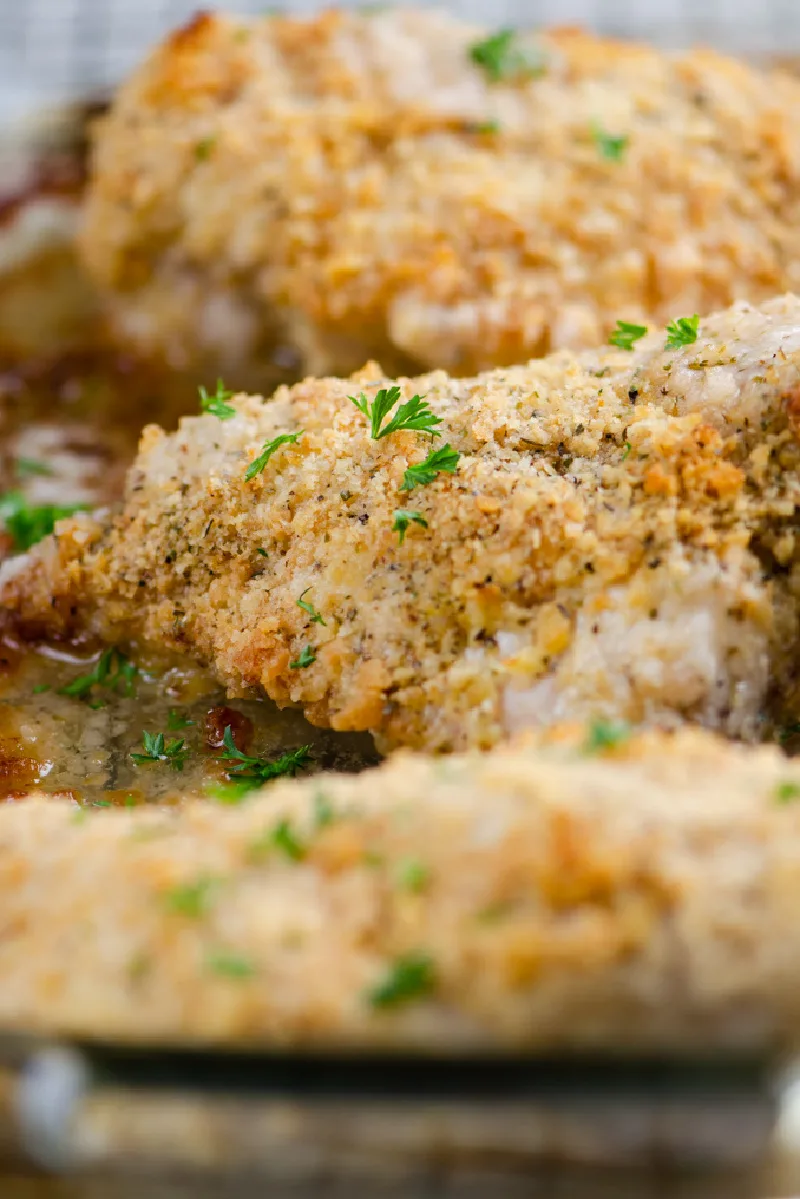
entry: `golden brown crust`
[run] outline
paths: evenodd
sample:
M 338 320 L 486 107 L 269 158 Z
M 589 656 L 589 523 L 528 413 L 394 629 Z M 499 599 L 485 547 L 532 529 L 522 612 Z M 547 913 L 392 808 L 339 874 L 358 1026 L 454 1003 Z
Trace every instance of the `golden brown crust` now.
M 0 600 L 12 619 L 45 627 L 87 625 L 105 639 L 140 637 L 210 663 L 234 695 L 259 686 L 279 703 L 301 705 L 312 721 L 339 729 L 370 729 L 388 746 L 401 744 L 438 750 L 490 745 L 516 729 L 597 715 L 653 723 L 699 722 L 753 739 L 798 709 L 794 685 L 798 632 L 795 513 L 800 497 L 800 451 L 790 420 L 800 364 L 800 301 L 790 296 L 755 309 L 742 306 L 704 321 L 696 344 L 665 352 L 663 330 L 635 354 L 561 355 L 462 381 L 440 373 L 400 382 L 406 398 L 419 391 L 442 420 L 439 445 L 448 442 L 462 454 L 456 470 L 410 492 L 399 490 L 408 464 L 422 461 L 432 444 L 422 433 L 400 432 L 376 441 L 348 395 L 389 385 L 373 363 L 353 380 L 311 380 L 278 392 L 271 403 L 239 396 L 234 419 L 188 418 L 174 435 L 147 428 L 121 514 L 95 520 L 84 516 L 60 525 L 57 538 L 5 571 Z M 265 441 L 302 430 L 297 443 L 282 445 L 249 483 L 244 472 Z M 421 512 L 428 528 L 411 523 L 401 545 L 392 518 L 400 507 Z M 314 622 L 298 602 L 304 594 L 326 623 Z
M 371 15 L 330 11 L 310 20 L 274 17 L 248 22 L 208 15 L 168 40 L 124 86 L 98 135 L 83 243 L 87 264 L 112 303 L 122 335 L 177 360 L 211 349 L 232 363 L 299 351 L 307 373 L 348 373 L 372 354 L 393 374 L 433 366 L 464 374 L 560 348 L 600 343 L 617 318 L 665 320 L 799 288 L 800 81 L 778 71 L 762 71 L 703 49 L 677 56 L 572 30 L 552 30 L 536 37 L 547 67 L 539 78 L 493 82 L 470 59 L 469 48 L 487 32 L 438 13 L 392 10 Z M 620 159 L 604 157 L 595 139 L 597 130 L 629 139 Z
M 402 753 L 374 772 L 275 784 L 237 809 L 193 802 L 182 809 L 76 811 L 74 805 L 32 798 L 0 808 L 0 975 L 0 1028 L 102 1039 L 421 1049 L 438 1053 L 499 1050 L 768 1051 L 797 1044 L 800 971 L 797 911 L 800 768 L 773 749 L 744 750 L 692 730 L 632 740 L 599 756 L 586 754 L 583 733 L 566 733 L 552 746 L 523 745 L 439 762 Z M 383 1008 L 369 996 L 408 957 L 427 959 L 422 986 Z

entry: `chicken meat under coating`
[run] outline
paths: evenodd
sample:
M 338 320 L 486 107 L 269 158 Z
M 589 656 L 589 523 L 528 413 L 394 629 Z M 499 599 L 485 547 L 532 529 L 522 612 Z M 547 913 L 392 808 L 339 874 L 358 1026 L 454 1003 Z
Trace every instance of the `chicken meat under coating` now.
M 155 52 L 122 89 L 97 134 L 83 240 L 85 260 L 109 302 L 119 336 L 175 363 L 214 355 L 241 379 L 270 378 L 277 371 L 345 375 L 375 356 L 391 374 L 437 368 L 463 374 L 560 349 L 599 345 L 618 318 L 666 321 L 682 312 L 704 314 L 743 298 L 753 303 L 800 286 L 800 80 L 778 71 L 763 71 L 703 49 L 676 56 L 567 29 L 502 38 L 484 46 L 483 65 L 471 53 L 488 32 L 439 13 L 390 9 L 376 14 L 329 12 L 311 19 L 198 17 Z
M 483 1050 L 768 1051 L 797 1047 L 800 1040 L 800 933 L 796 936 L 800 883 L 800 767 L 771 747 L 743 749 L 696 730 L 647 735 L 598 754 L 581 736 L 547 746 L 526 745 L 439 760 L 402 753 L 373 772 L 277 783 L 237 808 L 194 802 L 180 809 L 86 809 L 33 797 L 0 807 L 0 898 L 2 905 L 0 1028 L 19 1031 L 118 1040 L 415 1048 L 440 1053 Z
M 400 745 L 441 751 L 488 745 L 523 728 L 597 716 L 670 725 L 690 719 L 742 738 L 757 739 L 798 714 L 797 665 L 800 649 L 797 507 L 800 500 L 800 299 L 785 296 L 757 308 L 742 305 L 703 321 L 695 343 L 666 351 L 664 331 L 632 353 L 614 349 L 577 357 L 567 352 L 461 381 L 440 372 L 398 383 L 406 402 L 418 392 L 439 420 L 437 439 L 406 429 L 378 438 L 350 396 L 372 397 L 391 384 L 374 364 L 352 380 L 311 380 L 278 391 L 270 403 L 244 395 L 231 402 L 234 415 L 185 418 L 176 434 L 146 428 L 121 512 L 62 521 L 55 537 L 3 569 L 0 599 L 7 619 L 46 633 L 85 629 L 111 642 L 141 639 L 210 664 L 234 696 L 261 687 L 281 705 L 300 705 L 313 723 L 374 732 L 383 748 Z M 403 491 L 407 469 L 446 444 L 461 455 L 453 471 Z M 273 451 L 261 470 L 248 470 L 266 443 Z M 414 514 L 400 530 L 397 511 Z

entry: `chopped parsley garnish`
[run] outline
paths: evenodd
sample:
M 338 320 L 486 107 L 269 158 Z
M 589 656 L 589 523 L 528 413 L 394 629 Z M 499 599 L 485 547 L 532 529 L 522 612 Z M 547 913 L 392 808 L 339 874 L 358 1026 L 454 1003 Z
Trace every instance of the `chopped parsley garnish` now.
M 295 861 L 302 860 L 306 853 L 306 847 L 292 829 L 290 822 L 285 819 L 278 822 L 270 835 L 271 843 L 288 857 Z
M 667 339 L 664 349 L 676 349 L 696 342 L 699 329 L 699 315 L 695 314 L 691 317 L 684 317 L 678 318 L 667 325 Z
M 600 156 L 606 160 L 618 162 L 622 160 L 628 147 L 629 139 L 628 135 L 613 135 L 606 132 L 597 124 L 593 124 L 592 129 L 592 136 Z
M 622 461 L 625 461 L 631 452 L 632 446 L 630 442 L 626 441 L 624 444 L 622 456 L 621 455 Z
M 59 694 L 74 698 L 88 699 L 93 687 L 101 687 L 127 697 L 133 696 L 139 668 L 120 650 L 112 647 L 103 651 L 92 671 L 75 679 L 59 690 Z
M 489 119 L 475 124 L 471 127 L 471 131 L 480 135 L 494 135 L 499 133 L 501 128 L 499 121 L 495 119 Z
M 312 589 L 309 587 L 304 590 L 297 601 L 297 606 L 304 610 L 311 617 L 311 623 L 318 623 L 326 628 L 326 622 L 310 601 L 306 601 L 303 597 Z
M 175 738 L 165 740 L 164 733 L 153 734 L 143 731 L 143 753 L 130 752 L 130 757 L 138 766 L 152 762 L 166 762 L 175 769 L 182 770 L 188 753 L 184 740 Z
M 252 793 L 256 784 L 252 781 L 245 779 L 218 784 L 212 783 L 205 784 L 203 789 L 206 796 L 221 804 L 235 806 L 242 802 L 244 798 Z
M 264 558 L 268 557 L 268 551 L 262 547 L 257 547 L 255 552 L 260 556 L 264 557 Z
M 399 544 L 402 545 L 404 541 L 406 533 L 410 524 L 415 523 L 425 528 L 428 528 L 428 523 L 426 519 L 420 512 L 415 510 L 397 509 L 394 513 L 394 519 L 392 527 L 392 531 L 398 532 L 399 538 Z
M 0 496 L 0 520 L 13 540 L 15 550 L 19 552 L 25 551 L 51 533 L 57 521 L 86 509 L 87 505 L 81 504 L 57 505 L 53 504 L 31 504 L 20 492 L 10 491 Z
M 629 322 L 618 320 L 616 328 L 609 337 L 609 344 L 625 350 L 632 350 L 634 343 L 644 337 L 648 327 Z
M 583 752 L 588 755 L 601 753 L 606 750 L 615 748 L 624 743 L 630 737 L 630 728 L 628 724 L 622 721 L 609 721 L 601 719 L 597 719 L 590 724 L 583 746 Z
M 335 811 L 329 799 L 322 791 L 318 791 L 314 797 L 314 818 L 315 824 L 318 829 L 325 827 L 333 822 L 336 817 Z
M 316 653 L 313 647 L 309 646 L 305 646 L 297 658 L 291 661 L 289 665 L 291 669 L 303 669 L 312 665 L 316 660 Z
M 482 68 L 491 82 L 514 81 L 534 78 L 543 74 L 546 68 L 546 60 L 542 52 L 519 44 L 517 31 L 506 28 L 471 46 L 469 52 L 472 62 Z
M 236 393 L 225 389 L 222 379 L 218 378 L 215 393 L 211 394 L 202 386 L 199 387 L 199 393 L 202 413 L 213 415 L 222 420 L 232 419 L 236 414 L 236 409 L 226 402 Z
M 168 910 L 172 912 L 194 918 L 199 918 L 207 912 L 215 892 L 219 885 L 219 880 L 211 877 L 203 877 L 192 883 L 179 885 L 163 893 L 163 901 Z
M 209 970 L 224 977 L 237 980 L 245 980 L 254 976 L 256 972 L 255 966 L 250 959 L 227 950 L 217 950 L 209 953 L 206 958 L 206 965 Z
M 47 464 L 37 460 L 21 456 L 16 459 L 15 464 L 15 472 L 20 477 L 29 477 L 33 476 L 46 477 L 51 477 L 54 473 L 51 467 Z
M 209 158 L 216 143 L 216 136 L 209 136 L 200 140 L 195 146 L 195 156 L 198 161 L 204 161 Z
M 227 725 L 223 734 L 223 752 L 220 756 L 221 760 L 232 763 L 227 769 L 229 774 L 235 776 L 235 780 L 246 780 L 256 785 L 285 775 L 293 776 L 307 764 L 312 748 L 308 745 L 302 746 L 272 761 L 265 761 L 261 758 L 249 756 L 238 749 L 233 738 L 232 726 Z
M 400 491 L 409 491 L 418 486 L 423 486 L 432 483 L 439 473 L 455 473 L 460 457 L 459 452 L 452 449 L 448 443 L 439 449 L 431 451 L 423 462 L 412 465 L 406 469 Z
M 358 397 L 348 396 L 351 401 L 370 421 L 370 436 L 375 440 L 380 439 L 400 430 L 414 430 L 428 433 L 433 437 L 441 436 L 434 426 L 441 424 L 441 419 L 435 415 L 422 397 L 416 394 L 409 400 L 402 404 L 388 422 L 384 426 L 383 421 L 400 399 L 401 393 L 399 386 L 395 386 L 389 389 L 380 389 L 371 403 L 362 391 Z
M 500 900 L 489 904 L 477 912 L 476 919 L 481 923 L 493 923 L 504 918 L 513 910 L 513 906 L 508 900 Z
M 245 473 L 245 481 L 249 481 L 264 470 L 272 455 L 281 447 L 288 444 L 295 444 L 303 434 L 304 429 L 295 433 L 279 435 L 270 441 L 264 443 L 262 451 L 248 467 Z
M 782 803 L 790 802 L 796 799 L 800 798 L 800 782 L 790 781 L 785 781 L 778 784 L 775 789 L 775 798 L 777 802 Z
M 400 863 L 398 871 L 398 882 L 401 887 L 414 893 L 418 893 L 424 890 L 430 879 L 430 870 L 418 859 L 410 858 Z
M 167 726 L 170 731 L 177 731 L 194 725 L 195 721 L 189 719 L 181 712 L 175 708 L 170 708 L 167 720 Z
M 32 695 L 40 694 L 46 692 L 50 690 L 50 684 L 36 684 L 32 689 Z
M 368 1002 L 375 1008 L 387 1008 L 426 995 L 433 990 L 435 983 L 435 974 L 432 960 L 427 954 L 411 953 L 397 959 L 388 968 L 384 979 L 367 993 Z

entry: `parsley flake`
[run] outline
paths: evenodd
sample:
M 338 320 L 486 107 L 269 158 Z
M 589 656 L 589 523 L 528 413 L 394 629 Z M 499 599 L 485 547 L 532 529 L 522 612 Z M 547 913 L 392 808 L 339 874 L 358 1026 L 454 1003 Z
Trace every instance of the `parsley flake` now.
M 320 829 L 329 825 L 335 820 L 336 816 L 335 810 L 328 797 L 322 791 L 318 791 L 314 797 L 314 818 L 315 826 Z
M 696 314 L 691 317 L 684 317 L 678 318 L 667 325 L 667 339 L 664 349 L 675 349 L 697 342 L 700 315 Z
M 589 755 L 601 753 L 608 749 L 613 749 L 624 743 L 630 737 L 630 728 L 628 724 L 622 721 L 609 721 L 597 718 L 590 726 L 583 747 L 584 754 Z
M 429 527 L 426 519 L 420 512 L 415 510 L 397 509 L 394 513 L 394 519 L 392 527 L 392 531 L 398 532 L 399 538 L 399 544 L 402 545 L 404 541 L 406 533 L 410 524 L 415 523 L 427 529 Z
M 312 665 L 316 660 L 316 653 L 313 647 L 306 645 L 295 660 L 291 661 L 289 665 L 291 669 L 303 669 Z
M 213 415 L 222 420 L 228 420 L 236 416 L 236 408 L 225 402 L 234 396 L 234 392 L 225 389 L 222 379 L 218 378 L 215 393 L 210 394 L 203 385 L 198 388 L 202 413 Z
M 630 442 L 626 441 L 623 448 L 623 452 L 621 456 L 621 460 L 624 461 L 628 458 L 632 450 L 632 446 Z
M 193 918 L 199 918 L 207 912 L 215 892 L 219 885 L 219 880 L 204 876 L 191 883 L 181 884 L 163 893 L 162 898 L 165 905 L 169 911 Z
M 603 130 L 599 124 L 593 124 L 592 129 L 592 136 L 596 147 L 601 157 L 609 161 L 619 162 L 623 160 L 630 138 L 626 135 L 612 135 Z
M 775 789 L 775 800 L 779 803 L 787 803 L 800 798 L 800 782 L 794 781 L 785 781 L 778 784 Z
M 138 765 L 142 765 L 152 762 L 166 762 L 175 769 L 182 770 L 188 753 L 184 740 L 175 738 L 165 740 L 164 733 L 153 734 L 143 731 L 143 753 L 130 752 L 130 758 Z
M 181 712 L 175 708 L 170 708 L 168 713 L 167 724 L 169 731 L 176 731 L 195 725 L 195 721 L 189 719 Z
M 430 871 L 420 859 L 410 858 L 400 863 L 398 871 L 398 883 L 404 889 L 416 893 L 423 891 L 430 880 Z
M 647 326 L 640 325 L 624 321 L 617 320 L 617 327 L 609 337 L 609 344 L 628 351 L 633 350 L 633 344 L 645 336 L 647 332 Z
M 139 672 L 137 666 L 120 650 L 113 646 L 103 651 L 92 671 L 76 678 L 59 690 L 57 694 L 80 699 L 89 699 L 93 688 L 100 687 L 131 698 L 135 692 L 135 682 Z
M 209 953 L 206 958 L 206 965 L 209 970 L 221 976 L 235 980 L 245 980 L 254 976 L 256 972 L 255 966 L 250 959 L 227 950 L 217 950 Z
M 305 745 L 285 754 L 273 761 L 265 761 L 261 758 L 250 756 L 239 750 L 234 741 L 232 727 L 227 725 L 223 734 L 223 750 L 220 759 L 233 764 L 227 767 L 228 774 L 235 776 L 235 781 L 246 780 L 256 785 L 284 775 L 293 776 L 306 765 L 310 756 L 311 746 Z
M 452 449 L 448 443 L 437 450 L 432 450 L 422 462 L 412 465 L 406 469 L 399 491 L 409 491 L 418 486 L 424 486 L 434 481 L 439 473 L 447 473 L 452 474 L 456 472 L 460 456 L 459 452 Z
M 371 403 L 362 391 L 358 397 L 348 396 L 349 400 L 370 420 L 370 436 L 376 440 L 402 430 L 414 430 L 429 433 L 433 438 L 441 435 L 434 427 L 441 423 L 441 419 L 435 415 L 422 397 L 416 394 L 409 400 L 401 404 L 397 411 L 384 426 L 383 422 L 400 399 L 401 393 L 399 386 L 395 386 L 389 389 L 380 389 Z
M 202 139 L 195 144 L 195 156 L 198 161 L 206 161 L 210 156 L 216 143 L 217 137 L 212 135 Z
M 311 623 L 318 623 L 327 628 L 326 622 L 310 601 L 305 601 L 303 597 L 312 589 L 308 586 L 301 594 L 297 601 L 297 606 L 304 610 L 311 617 Z
M 23 553 L 52 532 L 57 521 L 73 515 L 77 512 L 86 510 L 87 505 L 81 504 L 58 505 L 50 504 L 30 504 L 20 492 L 10 491 L 0 496 L 0 520 L 13 540 L 13 546 L 16 551 Z
M 204 785 L 204 794 L 209 798 L 223 805 L 235 806 L 241 803 L 246 796 L 252 793 L 256 784 L 252 781 L 246 779 L 242 780 L 233 780 L 222 784 L 208 783 Z
M 291 434 L 281 434 L 270 441 L 264 443 L 261 454 L 258 455 L 248 467 L 245 473 L 245 481 L 249 481 L 264 470 L 272 455 L 281 447 L 288 444 L 295 444 L 305 431 L 301 430 Z
M 388 968 L 382 981 L 367 992 L 367 1000 L 374 1008 L 388 1008 L 428 994 L 433 990 L 435 983 L 435 974 L 432 960 L 427 954 L 411 953 L 396 959 Z
M 306 847 L 294 832 L 289 821 L 285 819 L 279 822 L 272 831 L 271 836 L 272 845 L 279 849 L 288 857 L 295 861 L 303 860 L 306 853 Z
M 29 477 L 33 476 L 46 477 L 52 477 L 54 472 L 49 465 L 40 461 L 22 456 L 16 459 L 15 464 L 15 468 L 16 474 L 20 477 Z
M 518 81 L 540 77 L 546 70 L 546 59 L 542 52 L 531 47 L 520 45 L 517 40 L 519 34 L 514 30 L 506 27 L 482 41 L 473 44 L 468 50 L 471 61 L 483 69 L 491 82 Z

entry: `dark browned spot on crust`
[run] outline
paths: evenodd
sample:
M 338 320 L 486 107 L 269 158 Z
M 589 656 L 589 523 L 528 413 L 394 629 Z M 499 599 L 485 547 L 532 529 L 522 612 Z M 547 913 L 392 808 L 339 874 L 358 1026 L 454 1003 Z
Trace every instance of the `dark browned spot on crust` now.
M 800 434 L 800 384 L 783 393 L 782 399 L 784 403 L 789 425 L 795 435 Z

